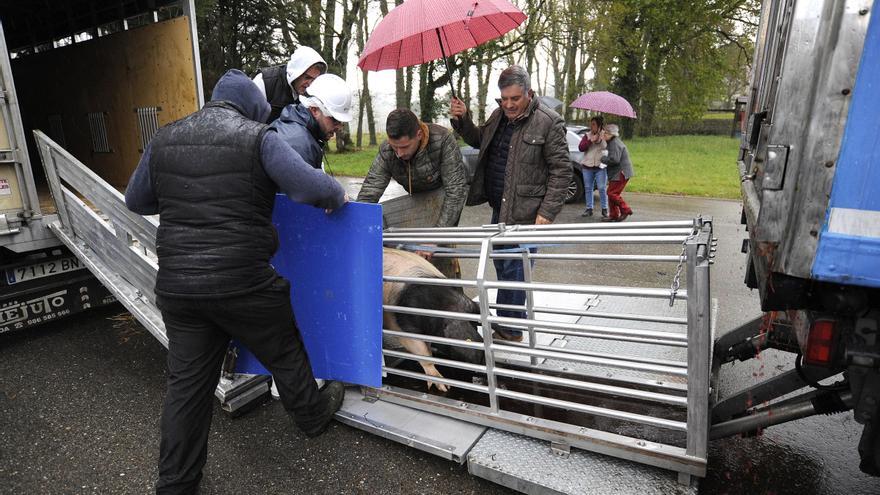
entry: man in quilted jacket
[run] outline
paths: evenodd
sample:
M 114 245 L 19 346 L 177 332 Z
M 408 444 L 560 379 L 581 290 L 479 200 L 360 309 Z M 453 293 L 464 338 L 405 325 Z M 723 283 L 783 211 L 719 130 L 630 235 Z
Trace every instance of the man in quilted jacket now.
M 462 100 L 453 97 L 450 107 L 453 127 L 469 145 L 480 150 L 476 171 L 470 187 L 467 205 L 476 205 L 487 201 L 493 209 L 491 223 L 522 224 L 548 224 L 553 222 L 564 205 L 564 194 L 571 178 L 571 174 L 564 121 L 557 113 L 539 102 L 530 87 L 530 76 L 522 67 L 514 65 L 501 72 L 498 84 L 501 94 L 500 105 L 483 125 L 478 127 L 473 122 Z M 524 281 L 524 267 L 520 260 L 494 260 L 499 281 Z M 525 292 L 520 290 L 498 290 L 497 304 L 525 305 Z M 505 326 L 495 329 L 500 338 L 517 341 L 522 341 L 522 330 Z M 499 316 L 525 318 L 524 311 L 498 310 Z

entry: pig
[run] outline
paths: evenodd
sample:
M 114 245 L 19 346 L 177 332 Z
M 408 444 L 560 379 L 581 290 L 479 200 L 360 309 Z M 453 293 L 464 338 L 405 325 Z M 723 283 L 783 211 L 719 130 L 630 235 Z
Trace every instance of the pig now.
M 467 297 L 460 288 L 431 285 L 390 282 L 384 282 L 383 287 L 383 304 L 390 305 L 465 313 L 480 314 L 479 305 Z M 475 322 L 453 319 L 387 312 L 383 312 L 383 324 L 385 329 L 478 342 L 482 342 Z M 447 278 L 424 258 L 411 252 L 387 248 L 383 248 L 383 275 L 389 276 L 432 278 Z M 438 352 L 449 350 L 445 358 L 483 365 L 485 361 L 484 351 L 455 346 L 443 346 Z M 432 356 L 431 348 L 425 341 L 400 337 L 399 342 L 409 353 L 424 356 Z M 425 374 L 443 378 L 433 363 L 419 361 Z M 427 385 L 429 392 L 434 385 L 441 393 L 449 390 L 446 385 L 429 381 Z M 395 343 L 386 338 L 386 346 L 392 347 Z

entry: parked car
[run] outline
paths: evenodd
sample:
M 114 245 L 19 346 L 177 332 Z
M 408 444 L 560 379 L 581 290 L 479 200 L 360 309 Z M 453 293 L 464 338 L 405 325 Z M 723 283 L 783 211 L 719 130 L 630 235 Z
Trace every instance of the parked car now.
M 580 161 L 584 154 L 578 150 L 578 146 L 582 137 L 588 130 L 586 126 L 570 125 L 565 127 L 567 128 L 566 138 L 569 154 L 570 164 L 573 172 L 571 180 L 565 196 L 565 203 L 572 203 L 584 200 L 584 186 L 581 171 Z M 461 150 L 468 172 L 468 182 L 471 182 L 477 165 L 479 150 L 468 146 L 463 146 Z

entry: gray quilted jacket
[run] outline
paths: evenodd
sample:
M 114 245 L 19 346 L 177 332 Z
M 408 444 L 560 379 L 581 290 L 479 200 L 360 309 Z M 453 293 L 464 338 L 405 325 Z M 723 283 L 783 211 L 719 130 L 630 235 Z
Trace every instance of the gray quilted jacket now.
M 617 137 L 616 137 L 607 142 L 607 147 L 608 155 L 601 158 L 601 161 L 607 165 L 607 175 L 609 181 L 617 180 L 621 172 L 627 180 L 635 175 L 633 167 L 625 144 Z
M 571 170 L 566 139 L 566 131 L 563 119 L 555 112 L 539 102 L 534 97 L 522 117 L 523 123 L 517 126 L 512 137 L 505 174 L 504 190 L 499 218 L 499 223 L 518 224 L 533 224 L 538 215 L 553 221 L 564 205 L 564 195 L 571 179 Z M 466 143 L 480 150 L 477 167 L 468 197 L 467 205 L 480 204 L 488 200 L 486 188 L 485 173 L 491 141 L 498 127 L 503 111 L 498 107 L 481 127 L 474 126 L 469 113 L 462 119 L 452 119 L 453 128 L 460 134 Z
M 382 144 L 358 194 L 357 201 L 362 202 L 377 203 L 392 178 L 403 186 L 410 194 L 435 190 L 444 187 L 444 199 L 437 227 L 457 226 L 468 192 L 467 177 L 462 156 L 455 138 L 449 130 L 437 124 L 426 124 L 428 129 L 428 142 L 409 162 L 405 162 L 397 157 L 387 141 Z

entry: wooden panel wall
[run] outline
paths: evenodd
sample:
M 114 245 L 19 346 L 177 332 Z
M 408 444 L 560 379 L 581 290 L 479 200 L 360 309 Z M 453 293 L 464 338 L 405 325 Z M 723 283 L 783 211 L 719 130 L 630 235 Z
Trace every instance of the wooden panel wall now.
M 157 106 L 162 108 L 158 114 L 160 127 L 198 110 L 192 47 L 187 17 L 173 19 L 42 53 L 24 57 L 12 61 L 15 82 L 22 110 L 22 116 L 27 134 L 33 129 L 40 129 L 50 135 L 48 115 L 61 115 L 67 150 L 114 186 L 121 187 L 126 184 L 141 156 L 138 121 L 135 108 Z M 93 153 L 88 118 L 91 112 L 104 112 L 111 153 Z

